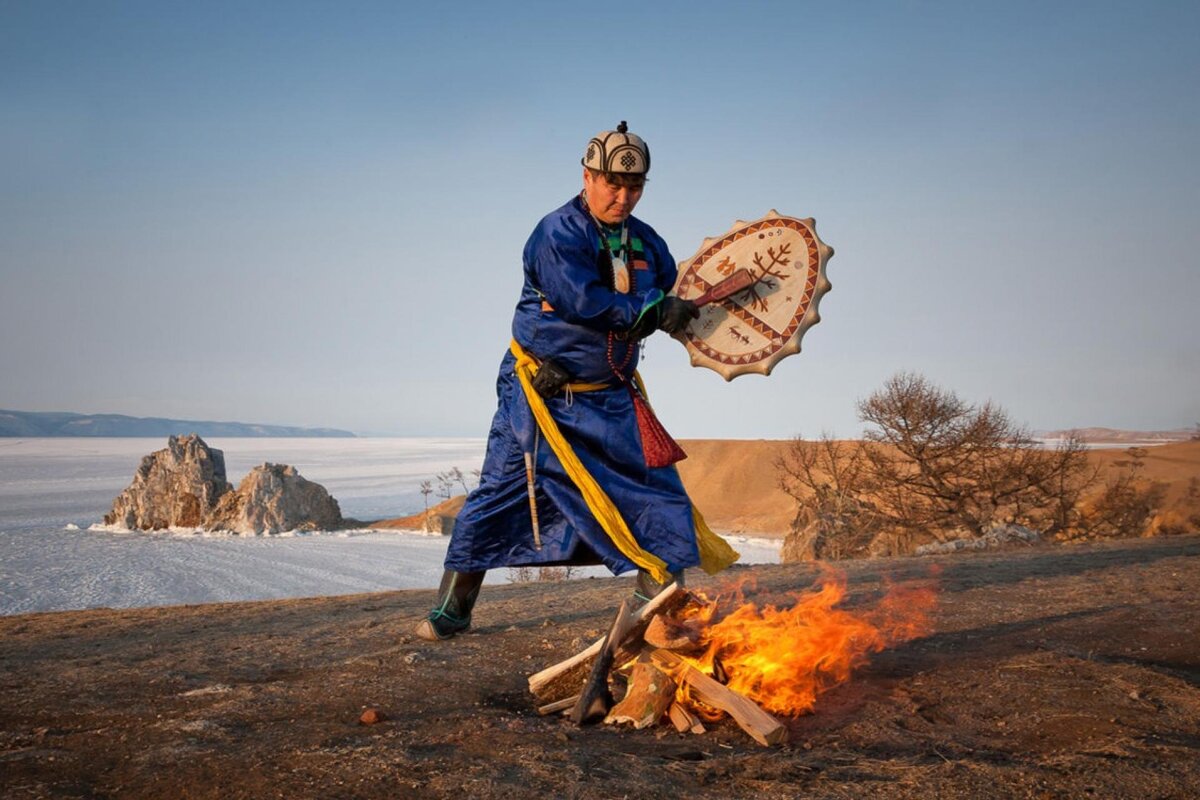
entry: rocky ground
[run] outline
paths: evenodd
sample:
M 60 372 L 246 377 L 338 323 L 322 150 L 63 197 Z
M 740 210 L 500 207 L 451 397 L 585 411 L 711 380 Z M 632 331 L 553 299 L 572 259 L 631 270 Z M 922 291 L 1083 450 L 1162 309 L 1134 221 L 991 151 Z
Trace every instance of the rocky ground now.
M 573 726 L 562 719 L 537 717 L 524 687 L 527 674 L 570 655 L 605 626 L 630 585 L 627 578 L 487 588 L 472 633 L 450 643 L 429 644 L 410 637 L 411 625 L 433 601 L 428 591 L 207 606 L 37 614 L 0 618 L 0 796 L 7 798 L 394 798 L 398 797 L 697 798 L 889 797 L 1184 798 L 1200 794 L 1200 537 L 1192 536 L 925 558 L 848 562 L 851 604 L 876 597 L 886 580 L 926 580 L 939 567 L 940 598 L 931 635 L 875 656 L 850 682 L 822 696 L 813 714 L 790 720 L 790 744 L 761 748 L 729 722 L 715 724 L 705 736 Z M 817 571 L 811 564 L 731 569 L 758 582 L 755 599 L 780 601 L 785 590 L 808 587 Z M 389 719 L 373 726 L 358 724 L 367 706 L 379 707 Z

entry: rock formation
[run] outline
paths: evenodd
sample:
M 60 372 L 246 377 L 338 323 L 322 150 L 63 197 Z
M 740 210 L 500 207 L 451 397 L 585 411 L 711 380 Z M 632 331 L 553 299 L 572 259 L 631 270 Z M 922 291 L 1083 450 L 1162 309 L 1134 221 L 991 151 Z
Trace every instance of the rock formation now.
M 117 525 L 130 529 L 155 530 L 173 527 L 200 527 L 205 517 L 217 506 L 219 499 L 233 489 L 226 479 L 223 451 L 210 448 L 197 434 L 185 436 L 170 436 L 167 448 L 144 456 L 131 484 L 114 501 L 112 509 L 104 518 L 106 524 Z
M 170 436 L 167 448 L 144 456 L 131 484 L 114 501 L 112 509 L 104 518 L 105 523 L 133 530 L 159 530 L 173 527 L 228 531 L 246 534 L 270 534 L 293 530 L 335 530 L 347 526 L 337 502 L 323 487 L 304 478 L 290 465 L 265 464 L 252 469 L 235 492 L 227 479 L 222 451 L 210 448 L 197 434 Z
M 463 507 L 466 499 L 466 495 L 459 495 L 445 500 L 422 512 L 404 517 L 389 519 L 371 523 L 371 528 L 415 530 L 446 535 L 452 535 L 457 516 Z
M 224 530 L 246 534 L 276 533 L 293 530 L 334 530 L 345 526 L 337 501 L 320 485 L 303 478 L 293 466 L 267 463 L 254 468 L 241 483 L 236 491 L 223 496 L 215 509 L 204 520 L 203 527 L 212 530 Z
M 813 561 L 818 559 L 816 544 L 819 536 L 819 532 L 816 526 L 811 524 L 795 525 L 785 537 L 780 552 L 780 563 L 792 563 Z
M 973 550 L 997 549 L 1016 544 L 1031 546 L 1041 541 L 1041 536 L 1038 532 L 1017 524 L 998 523 L 990 527 L 981 537 L 972 537 L 965 535 L 961 538 L 921 545 L 914 550 L 916 555 L 928 555 Z

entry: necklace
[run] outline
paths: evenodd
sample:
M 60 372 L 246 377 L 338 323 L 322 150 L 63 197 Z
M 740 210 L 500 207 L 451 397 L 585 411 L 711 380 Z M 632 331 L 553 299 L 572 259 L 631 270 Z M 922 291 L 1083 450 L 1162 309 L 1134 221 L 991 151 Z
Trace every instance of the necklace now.
M 611 265 L 613 289 L 623 294 L 636 292 L 636 275 L 629 270 L 622 254 L 628 253 L 628 227 L 623 220 L 620 227 L 620 243 L 615 257 L 611 248 L 606 227 L 592 214 L 585 189 L 582 193 L 582 201 L 597 228 L 602 247 Z M 629 365 L 638 349 L 636 341 L 632 342 L 622 337 L 625 346 L 623 358 L 618 366 L 614 357 L 614 345 L 618 337 L 610 330 L 607 334 L 606 351 L 606 359 L 615 376 L 623 383 L 627 382 L 624 372 Z

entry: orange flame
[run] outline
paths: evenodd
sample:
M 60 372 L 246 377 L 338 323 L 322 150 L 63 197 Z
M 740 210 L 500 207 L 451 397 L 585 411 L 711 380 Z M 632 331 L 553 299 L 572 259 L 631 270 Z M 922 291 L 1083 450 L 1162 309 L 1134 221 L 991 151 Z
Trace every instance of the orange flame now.
M 848 680 L 853 670 L 867 663 L 869 654 L 926 634 L 930 628 L 928 618 L 936 596 L 932 587 L 891 587 L 873 608 L 853 612 L 836 607 L 846 596 L 846 575 L 827 568 L 811 590 L 790 593 L 796 602 L 789 609 L 746 602 L 743 586 L 735 588 L 732 599 L 739 604 L 728 613 L 720 614 L 722 602 L 727 606 L 728 598 L 710 599 L 696 592 L 702 603 L 685 606 L 676 616 L 681 625 L 701 626 L 701 642 L 707 649 L 698 659 L 689 659 L 698 669 L 710 675 L 725 673 L 727 687 L 749 698 L 768 711 L 793 716 L 812 710 L 818 695 Z M 686 688 L 682 686 L 680 699 L 707 716 L 712 714 L 694 699 L 687 698 Z

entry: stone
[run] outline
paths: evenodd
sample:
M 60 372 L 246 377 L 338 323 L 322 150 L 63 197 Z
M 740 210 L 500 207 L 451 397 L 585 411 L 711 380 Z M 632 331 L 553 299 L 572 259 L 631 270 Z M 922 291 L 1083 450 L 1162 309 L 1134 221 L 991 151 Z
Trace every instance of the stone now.
M 943 542 L 939 542 L 922 545 L 916 548 L 915 554 L 919 556 L 941 554 L 969 550 L 999 549 L 1015 545 L 1031 546 L 1040 542 L 1041 536 L 1038 532 L 1015 523 L 998 523 L 989 527 L 982 536 L 958 538 Z
M 203 521 L 203 527 L 210 530 L 222 530 L 245 534 L 271 534 L 295 530 L 335 530 L 346 527 L 338 503 L 321 485 L 304 479 L 291 465 L 265 463 L 251 470 L 235 491 L 223 496 L 217 506 Z
M 804 504 L 799 504 L 791 524 L 781 546 L 780 557 L 781 563 L 793 563 L 817 560 L 816 546 L 819 534 L 817 522 L 817 516 L 813 509 Z
M 196 434 L 169 437 L 168 447 L 143 457 L 132 482 L 114 501 L 111 511 L 103 517 L 106 525 L 118 525 L 130 530 L 159 530 L 174 527 L 194 528 L 201 525 L 204 519 L 233 488 L 226 479 L 223 451 L 211 448 Z
M 377 724 L 387 720 L 387 716 L 379 709 L 374 707 L 370 707 L 363 711 L 359 719 L 359 724 L 368 726 Z
M 452 534 L 456 520 L 456 515 L 437 513 L 432 509 L 425 515 L 421 530 L 431 533 L 436 533 L 448 536 Z

